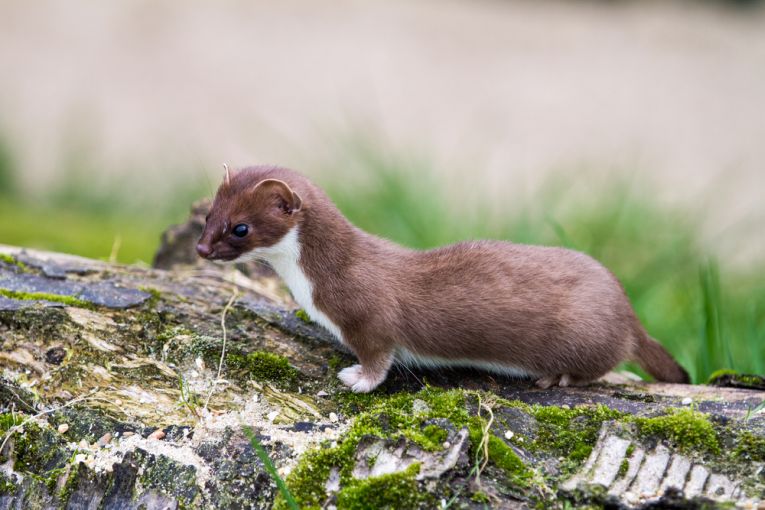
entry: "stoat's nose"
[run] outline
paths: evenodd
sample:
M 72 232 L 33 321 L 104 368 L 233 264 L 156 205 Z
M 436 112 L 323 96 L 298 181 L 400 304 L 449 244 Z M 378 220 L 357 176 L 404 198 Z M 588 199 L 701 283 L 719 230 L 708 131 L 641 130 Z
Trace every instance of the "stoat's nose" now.
M 212 254 L 213 250 L 211 245 L 209 244 L 201 243 L 201 242 L 196 245 L 196 250 L 200 257 L 205 258 L 207 258 Z

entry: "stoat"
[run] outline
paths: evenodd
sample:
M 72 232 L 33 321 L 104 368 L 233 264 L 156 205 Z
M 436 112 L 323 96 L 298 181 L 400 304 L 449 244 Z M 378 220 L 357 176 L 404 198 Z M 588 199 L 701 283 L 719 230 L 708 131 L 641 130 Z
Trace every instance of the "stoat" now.
M 688 375 L 662 346 L 646 334 L 616 277 L 592 257 L 569 249 L 515 244 L 503 241 L 469 241 L 425 251 L 409 249 L 367 233 L 351 224 L 321 189 L 297 172 L 278 167 L 252 167 L 228 173 L 218 190 L 196 251 L 206 259 L 236 262 L 258 259 L 268 262 L 288 286 L 298 305 L 355 353 L 360 363 L 340 371 L 339 378 L 355 392 L 369 392 L 384 381 L 393 362 L 438 366 L 472 366 L 504 374 L 534 378 L 540 387 L 588 383 L 602 376 L 623 360 L 633 360 L 659 381 L 688 383 Z

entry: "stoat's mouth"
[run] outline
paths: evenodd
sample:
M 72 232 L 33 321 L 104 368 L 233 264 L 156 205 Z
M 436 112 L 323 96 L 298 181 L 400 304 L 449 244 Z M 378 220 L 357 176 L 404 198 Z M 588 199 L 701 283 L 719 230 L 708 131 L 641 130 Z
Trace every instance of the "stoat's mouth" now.
M 219 262 L 223 263 L 236 261 L 240 256 L 240 254 L 218 254 L 214 253 L 202 258 L 206 260 L 213 262 Z
M 211 261 L 224 263 L 229 262 L 235 262 L 239 257 L 240 256 L 235 254 L 233 255 L 223 255 L 211 257 L 207 260 L 211 260 Z

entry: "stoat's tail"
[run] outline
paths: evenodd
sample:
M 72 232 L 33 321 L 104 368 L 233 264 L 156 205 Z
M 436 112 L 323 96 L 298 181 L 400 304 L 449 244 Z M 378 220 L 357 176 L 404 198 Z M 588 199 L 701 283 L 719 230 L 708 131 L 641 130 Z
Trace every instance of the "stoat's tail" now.
M 638 336 L 639 340 L 633 358 L 643 369 L 656 379 L 663 382 L 688 384 L 690 381 L 688 374 L 672 357 L 668 351 L 658 342 L 645 334 Z

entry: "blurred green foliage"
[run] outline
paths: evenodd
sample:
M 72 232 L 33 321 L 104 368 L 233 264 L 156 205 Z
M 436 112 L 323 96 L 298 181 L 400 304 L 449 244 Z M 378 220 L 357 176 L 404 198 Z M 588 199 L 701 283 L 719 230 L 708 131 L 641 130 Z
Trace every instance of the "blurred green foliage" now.
M 567 246 L 590 254 L 611 269 L 622 282 L 636 310 L 651 335 L 660 340 L 688 370 L 695 382 L 704 382 L 713 371 L 726 367 L 747 373 L 765 374 L 765 262 L 746 270 L 727 267 L 701 246 L 699 223 L 686 212 L 661 206 L 649 191 L 621 173 L 609 179 L 584 171 L 553 174 L 531 193 L 501 190 L 491 196 L 507 197 L 505 202 L 489 196 L 483 186 L 472 183 L 468 173 L 456 176 L 465 182 L 445 182 L 426 160 L 388 153 L 358 141 L 340 150 L 345 160 L 332 166 L 343 172 L 324 171 L 316 179 L 354 223 L 366 230 L 414 248 L 429 248 L 465 239 L 503 239 L 523 243 Z M 169 224 L 184 221 L 191 201 L 213 192 L 202 171 L 157 173 L 156 182 L 141 180 L 93 182 L 94 177 L 104 173 L 68 170 L 62 185 L 43 198 L 15 193 L 13 161 L 7 150 L 0 152 L 0 243 L 41 248 L 106 259 L 113 255 L 121 263 L 150 262 L 162 232 Z M 455 203 L 455 186 L 462 198 Z
M 52 188 L 44 193 L 19 191 L 15 176 L 19 175 L 12 157 L 0 141 L 0 243 L 49 250 L 126 263 L 151 263 L 162 233 L 170 224 L 183 222 L 187 217 L 190 205 L 194 200 L 211 193 L 210 184 L 204 178 L 205 174 L 197 169 L 167 173 L 157 172 L 152 179 L 146 176 L 147 172 L 100 172 L 82 159 L 74 158 L 65 165 Z

